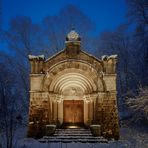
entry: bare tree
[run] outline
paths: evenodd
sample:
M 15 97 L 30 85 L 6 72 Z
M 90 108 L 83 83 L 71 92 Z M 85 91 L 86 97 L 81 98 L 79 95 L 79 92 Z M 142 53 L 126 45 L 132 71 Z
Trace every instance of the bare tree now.
M 2 56 L 2 54 L 0 55 L 1 59 L 0 66 L 1 71 L 0 76 L 0 120 L 0 128 L 3 135 L 0 135 L 4 137 L 3 144 L 1 145 L 5 145 L 8 148 L 12 148 L 13 146 L 13 142 L 14 132 L 16 124 L 16 120 L 15 115 L 17 111 L 16 112 L 17 105 L 16 100 L 17 102 L 16 96 L 18 95 L 16 92 L 16 82 L 14 78 L 14 75 L 9 64 L 5 62 L 7 61 L 4 59 L 1 56 Z M 7 67 L 4 65 L 7 64 Z M 4 55 L 3 53 L 3 57 Z M 2 140 L 2 137 L 1 138 Z
M 75 28 L 80 34 L 83 40 L 83 47 L 88 47 L 88 39 L 90 42 L 90 36 L 89 33 L 95 29 L 95 25 L 89 17 L 88 17 L 81 11 L 75 6 L 71 5 L 68 5 L 68 6 L 62 9 L 57 16 L 47 16 L 43 21 L 43 28 L 45 35 L 46 46 L 45 49 L 47 49 L 48 54 L 52 54 L 48 52 L 54 51 L 54 53 L 64 48 L 64 44 L 65 38 L 68 32 L 73 28 Z M 90 43 L 89 41 L 89 45 Z
M 148 1 L 146 0 L 126 0 L 129 8 L 128 9 L 128 15 L 131 19 L 132 20 L 133 20 L 139 24 L 137 25 L 142 25 L 146 27 L 147 25 L 148 27 Z M 145 30 L 144 34 L 145 32 L 146 34 L 148 30 Z M 147 29 L 148 28 L 144 28 Z
M 12 65 L 17 77 L 18 84 L 22 87 L 17 91 L 19 92 L 21 97 L 20 100 L 22 101 L 21 104 L 25 105 L 22 107 L 26 109 L 25 113 L 27 113 L 28 109 L 29 89 L 29 82 L 28 77 L 29 73 L 28 54 L 40 54 L 42 47 L 41 45 L 42 37 L 41 29 L 39 25 L 32 23 L 32 21 L 30 18 L 21 16 L 23 17 L 17 17 L 11 20 L 9 25 L 9 29 L 5 31 L 4 38 L 5 38 L 5 42 L 7 45 L 9 50 L 12 50 L 11 54 L 12 54 L 11 58 L 7 56 L 7 61 Z
M 141 46 L 141 50 L 142 50 L 144 54 L 143 57 L 146 57 L 143 59 L 147 59 L 148 55 L 148 38 L 147 40 L 148 36 L 148 1 L 146 0 L 126 0 L 128 5 L 128 17 L 131 24 L 136 24 L 135 35 L 138 39 L 137 41 L 139 41 L 139 45 Z
M 125 31 L 126 29 L 125 25 L 124 27 L 122 26 L 123 27 L 119 27 L 116 31 L 112 32 L 103 32 L 99 38 L 99 43 L 97 40 L 95 45 L 98 50 L 99 53 L 100 51 L 102 55 L 105 54 L 118 54 L 118 79 L 118 86 L 120 86 L 118 90 L 121 91 L 118 93 L 122 94 L 126 92 L 130 89 L 129 82 L 130 77 L 129 73 L 130 67 L 131 66 L 130 63 L 131 62 L 130 60 L 132 56 L 132 53 L 130 49 L 131 47 L 131 40 L 128 34 L 127 35 Z
M 135 43 L 137 43 L 139 44 L 136 44 L 137 54 L 139 58 L 140 66 L 140 71 L 142 71 L 141 76 L 142 77 L 144 78 L 142 83 L 143 85 L 147 85 L 148 79 L 147 80 L 148 68 L 148 49 L 148 1 L 146 0 L 126 0 L 128 5 L 128 15 L 130 23 L 135 25 L 136 26 L 134 36 Z
M 146 87 L 144 88 L 140 88 L 139 90 L 139 94 L 134 96 L 135 97 L 130 98 L 128 97 L 125 102 L 128 107 L 131 111 L 132 112 L 132 116 L 131 121 L 135 123 L 135 122 L 138 123 L 136 122 L 147 123 L 148 121 L 148 104 L 147 106 L 148 102 L 148 88 Z
M 41 30 L 39 26 L 39 25 L 32 23 L 32 21 L 29 17 L 25 17 L 21 16 L 22 17 L 17 17 L 11 20 L 10 23 L 9 28 L 6 32 L 5 30 L 5 40 L 9 48 L 22 56 L 22 57 L 27 59 L 28 58 L 28 54 L 32 54 L 34 52 L 38 54 L 39 53 L 40 53 L 41 48 L 39 44 L 40 44 L 41 38 Z

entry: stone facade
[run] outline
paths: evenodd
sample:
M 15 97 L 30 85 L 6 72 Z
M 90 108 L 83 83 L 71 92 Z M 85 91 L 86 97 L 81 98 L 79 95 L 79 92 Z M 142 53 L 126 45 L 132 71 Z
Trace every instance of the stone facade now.
M 29 59 L 31 67 L 30 80 L 30 99 L 29 116 L 28 137 L 42 137 L 46 132 L 46 125 L 55 124 L 60 128 L 64 123 L 63 119 L 65 108 L 63 104 L 64 100 L 83 100 L 84 104 L 83 111 L 83 116 L 84 126 L 89 128 L 90 125 L 95 124 L 101 124 L 101 133 L 104 137 L 108 137 L 118 139 L 119 137 L 118 114 L 117 106 L 116 89 L 116 69 L 117 55 L 104 56 L 100 59 L 86 53 L 81 49 L 81 40 L 78 34 L 73 30 L 67 35 L 65 42 L 66 46 L 64 50 L 61 51 L 55 55 L 45 60 L 44 55 L 36 56 L 29 55 Z

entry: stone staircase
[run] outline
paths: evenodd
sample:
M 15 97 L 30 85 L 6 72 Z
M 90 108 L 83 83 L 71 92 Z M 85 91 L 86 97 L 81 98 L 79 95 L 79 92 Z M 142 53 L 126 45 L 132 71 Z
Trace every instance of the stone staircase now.
M 45 136 L 41 139 L 39 139 L 39 142 L 46 143 L 51 142 L 51 143 L 55 142 L 54 143 L 58 142 L 67 143 L 73 142 L 88 143 L 107 143 L 108 141 L 101 136 L 97 137 L 92 136 L 92 134 L 90 130 L 90 129 L 77 128 L 75 129 L 56 129 L 55 134 L 52 136 Z

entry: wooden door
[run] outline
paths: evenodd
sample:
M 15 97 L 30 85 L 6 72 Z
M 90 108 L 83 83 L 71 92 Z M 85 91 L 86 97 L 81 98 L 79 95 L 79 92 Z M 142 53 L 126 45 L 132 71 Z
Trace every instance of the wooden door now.
M 83 100 L 64 100 L 64 105 L 63 103 L 64 107 L 63 105 L 64 109 L 63 107 L 64 111 L 64 118 L 63 116 L 64 120 L 64 123 L 70 123 L 68 124 L 73 123 L 71 124 L 83 123 L 84 113 L 84 109 Z

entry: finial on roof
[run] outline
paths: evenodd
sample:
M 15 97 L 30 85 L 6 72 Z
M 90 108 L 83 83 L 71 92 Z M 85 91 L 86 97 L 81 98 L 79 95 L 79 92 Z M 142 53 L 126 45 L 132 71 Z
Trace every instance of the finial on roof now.
M 66 41 L 74 42 L 77 41 L 75 42 L 80 41 L 80 39 L 79 35 L 75 30 L 73 27 L 72 30 L 67 34 Z
M 73 29 L 75 28 L 72 28 L 72 29 L 67 35 L 65 43 L 66 45 L 66 49 L 65 47 L 66 51 L 66 54 L 70 57 L 76 57 L 80 51 L 81 44 L 81 40 L 78 33 Z

